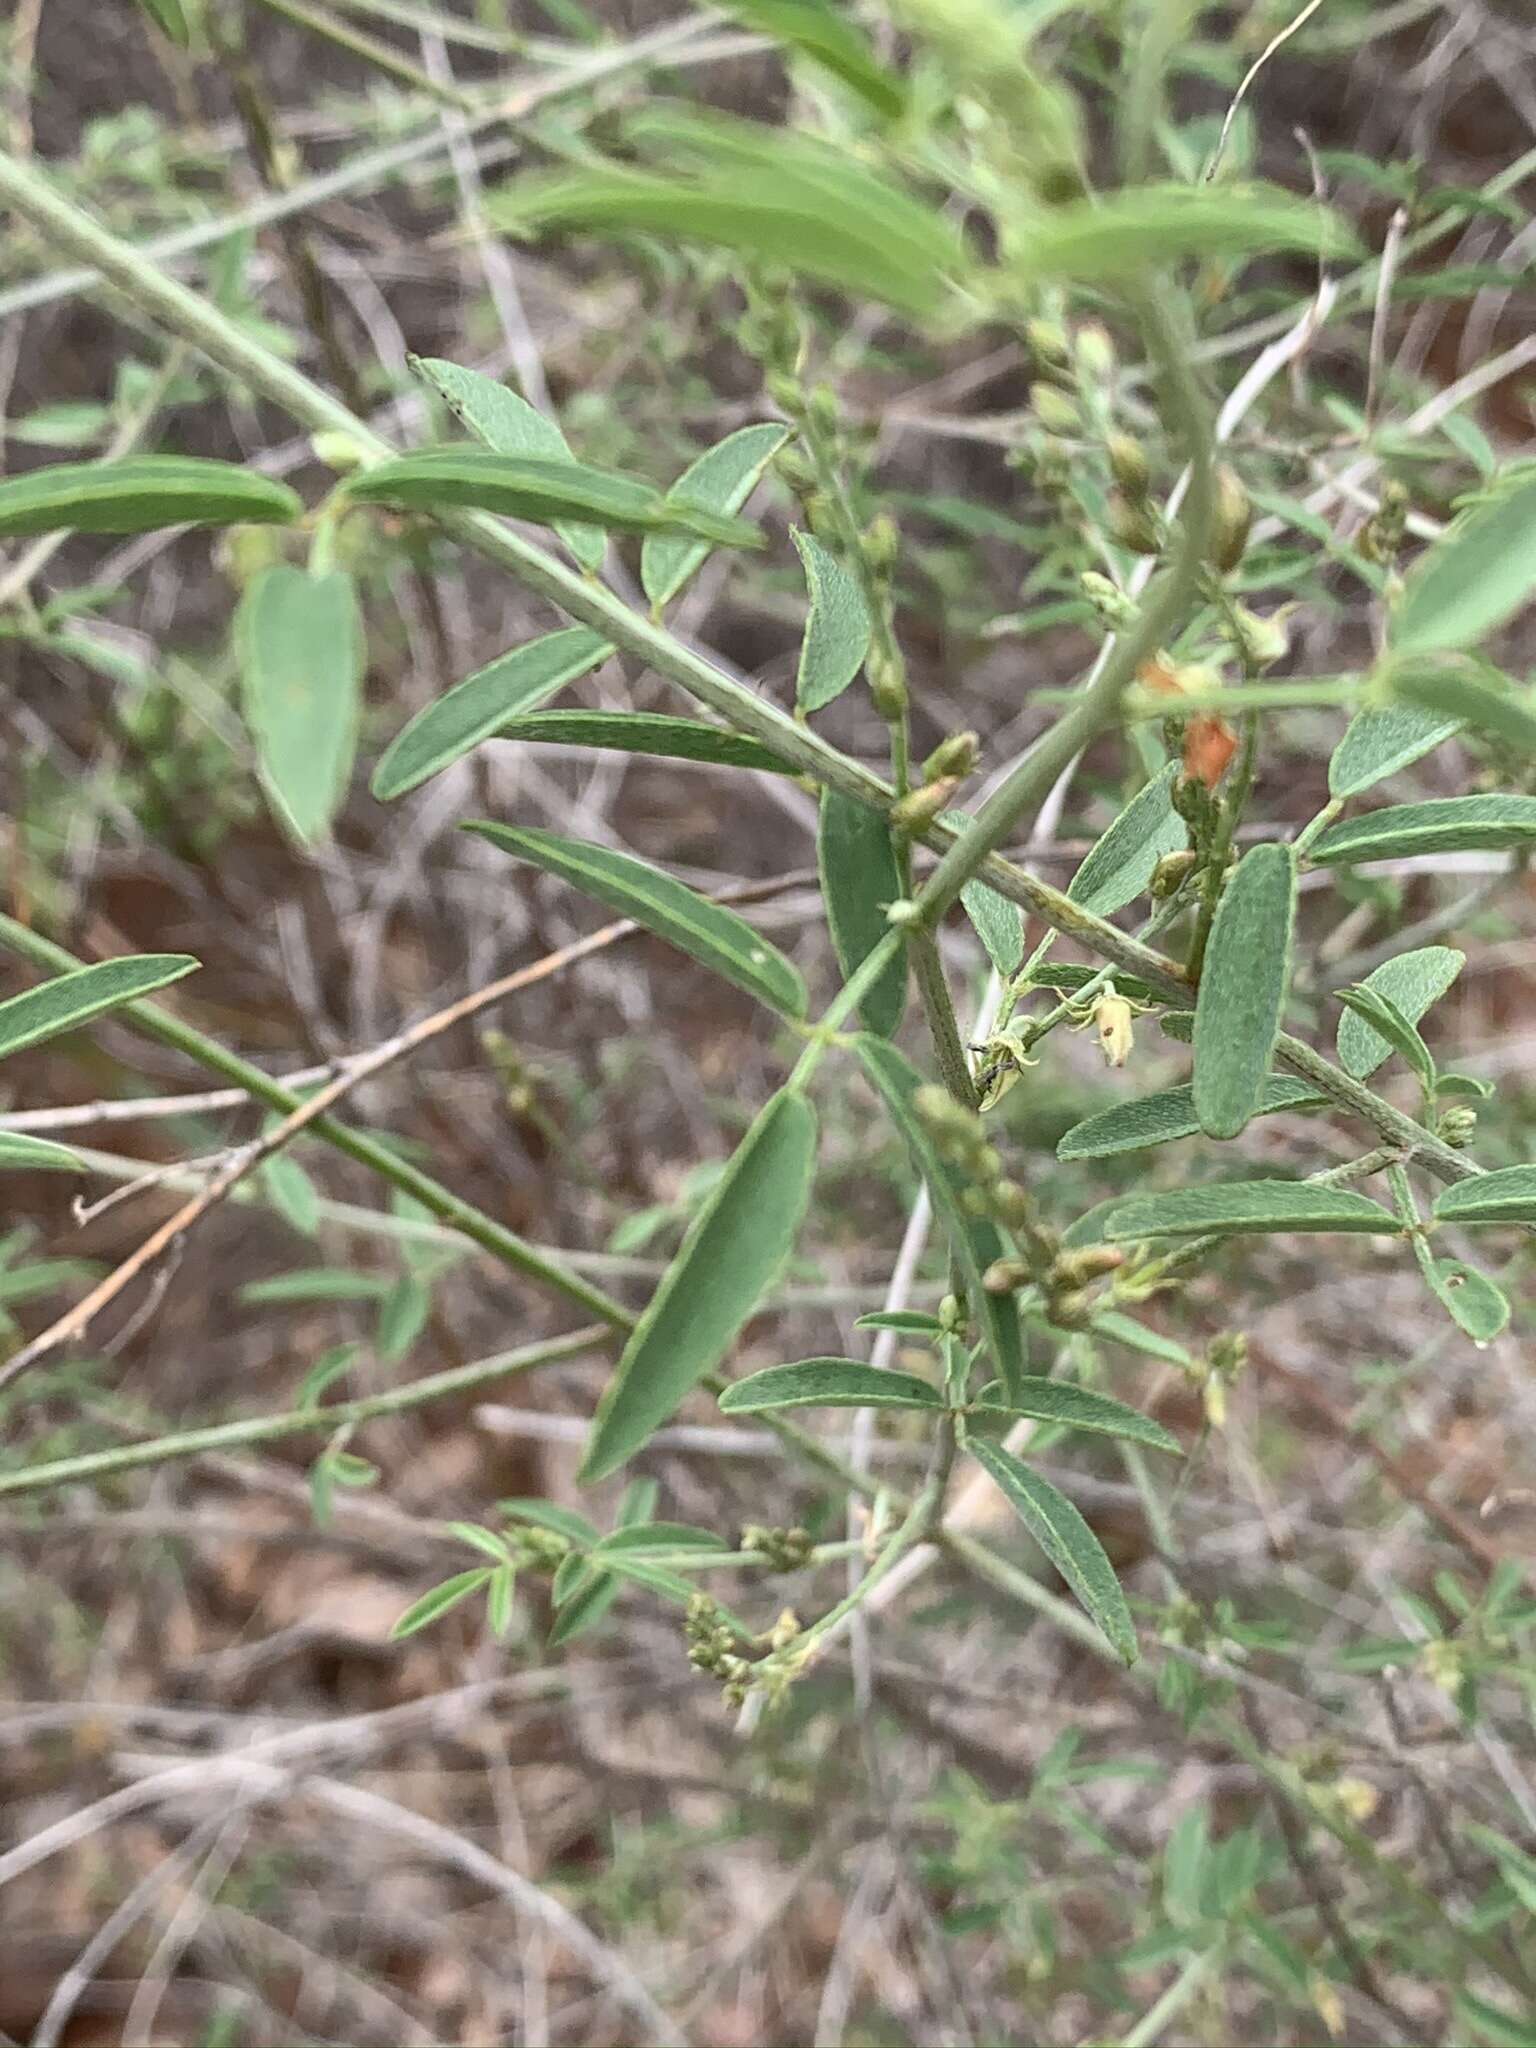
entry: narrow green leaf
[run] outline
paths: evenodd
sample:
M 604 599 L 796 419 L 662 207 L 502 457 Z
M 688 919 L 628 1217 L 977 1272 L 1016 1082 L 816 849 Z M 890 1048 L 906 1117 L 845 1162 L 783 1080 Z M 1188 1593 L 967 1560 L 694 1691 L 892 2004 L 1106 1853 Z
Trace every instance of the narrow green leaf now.
M 671 503 L 643 480 L 570 462 L 536 457 L 511 458 L 460 446 L 446 446 L 387 460 L 348 479 L 343 488 L 353 502 L 394 504 L 430 512 L 447 507 L 469 507 L 545 524 L 584 517 L 592 524 L 618 531 L 687 533 L 721 545 L 758 547 L 763 537 L 750 523 L 701 511 L 682 503 Z
M 1185 1346 L 1124 1314 L 1113 1310 L 1100 1310 L 1094 1315 L 1090 1327 L 1095 1337 L 1122 1345 L 1139 1353 L 1188 1370 L 1192 1363 L 1189 1351 Z
M 462 1542 L 486 1556 L 495 1564 L 511 1563 L 511 1553 L 505 1539 L 481 1525 L 455 1519 L 446 1524 L 447 1529 Z
M 1185 1085 L 1119 1104 L 1072 1127 L 1059 1142 L 1056 1155 L 1063 1160 L 1104 1157 L 1144 1149 L 1196 1135 L 1201 1128 L 1194 1106 L 1193 1088 Z M 1254 1115 L 1319 1105 L 1323 1100 L 1310 1085 L 1279 1075 L 1266 1076 Z
M 1351 1191 L 1303 1182 L 1270 1179 L 1175 1189 L 1113 1203 L 1103 1226 L 1102 1236 L 1113 1242 L 1169 1235 L 1328 1232 L 1399 1234 L 1401 1222 L 1378 1204 Z
M 660 870 L 632 856 L 575 841 L 533 828 L 514 828 L 481 821 L 465 826 L 507 853 L 562 878 L 586 894 L 644 926 L 754 996 L 792 1017 L 804 1017 L 808 998 L 802 978 L 790 962 L 735 913 L 710 902 Z
M 870 649 L 871 623 L 862 593 L 853 576 L 810 535 L 793 528 L 790 535 L 801 558 L 810 598 L 810 608 L 799 657 L 796 688 L 797 706 L 804 713 L 816 712 L 835 700 L 857 675 Z
M 107 534 L 135 533 L 175 525 L 216 525 L 296 522 L 303 514 L 302 500 L 286 485 L 237 465 L 191 457 L 151 456 L 96 463 L 51 465 L 0 481 L 0 536 L 11 537 L 59 531 Z
M 1008 1250 L 999 1231 L 989 1220 L 972 1216 L 964 1206 L 962 1182 L 940 1156 L 929 1132 L 913 1106 L 913 1098 L 923 1083 L 922 1075 L 893 1046 L 865 1033 L 855 1040 L 856 1053 L 880 1095 L 930 1193 L 934 1207 L 965 1276 L 973 1314 L 977 1317 L 1004 1385 L 1011 1390 L 1023 1376 L 1023 1355 L 1017 1308 L 1011 1297 L 990 1295 L 982 1284 L 985 1271 Z
M 1364 708 L 1355 716 L 1329 761 L 1329 794 L 1340 801 L 1359 793 L 1430 752 L 1460 730 L 1460 720 L 1426 709 L 1418 703 L 1402 702 Z
M 0 1059 L 79 1026 L 102 1013 L 161 989 L 199 968 L 197 959 L 182 954 L 155 954 L 111 959 L 64 974 L 0 1003 Z
M 891 934 L 885 911 L 904 891 L 889 827 L 881 814 L 828 787 L 821 794 L 818 840 L 818 859 L 822 890 L 834 948 L 845 980 L 850 978 L 874 948 Z M 907 967 L 905 949 L 900 949 L 862 1000 L 859 1012 L 867 1029 L 881 1037 L 890 1037 L 899 1025 L 906 1003 Z
M 455 1575 L 428 1591 L 402 1613 L 390 1631 L 391 1640 L 399 1640 L 417 1632 L 439 1618 L 450 1609 L 477 1591 L 492 1578 L 492 1569 L 488 1566 L 468 1570 Z
M 510 1635 L 515 1613 L 515 1597 L 516 1575 L 514 1567 L 509 1563 L 500 1566 L 493 1572 L 489 1586 L 487 1604 L 487 1618 L 493 1634 L 500 1640 Z
M 971 1453 L 1000 1489 L 1023 1523 L 1119 1656 L 1129 1665 L 1136 1660 L 1138 1649 L 1134 1625 L 1120 1585 L 1100 1543 L 1072 1502 L 999 1444 L 975 1436 L 967 1443 Z
M 858 1329 L 888 1330 L 927 1338 L 941 1336 L 945 1328 L 937 1317 L 916 1311 L 878 1311 L 857 1317 L 854 1327 Z
M 339 571 L 314 577 L 293 566 L 280 565 L 262 571 L 247 588 L 237 615 L 235 635 L 241 670 L 243 704 L 264 785 L 279 815 L 300 841 L 309 845 L 324 836 L 347 790 L 358 736 L 364 654 L 362 623 L 351 577 Z
M 880 64 L 864 35 L 842 14 L 822 0 L 725 0 L 725 10 L 794 49 L 842 80 L 880 115 L 894 119 L 904 111 L 908 100 L 904 82 Z
M 1428 1092 L 1433 1092 L 1436 1073 L 1434 1061 L 1415 1026 L 1388 996 L 1363 985 L 1336 992 L 1350 1015 L 1402 1056 Z
M 598 1626 L 613 1606 L 622 1590 L 622 1581 L 611 1573 L 596 1571 L 589 1567 L 569 1596 L 562 1604 L 548 1635 L 550 1649 L 560 1647 Z
M 1181 1445 L 1161 1425 L 1122 1402 L 1068 1382 L 1037 1376 L 1025 1376 L 997 1412 L 1025 1417 L 1128 1440 L 1169 1451 L 1179 1452 Z
M 643 1559 L 647 1556 L 686 1553 L 701 1555 L 730 1555 L 733 1547 L 714 1532 L 688 1525 L 665 1522 L 647 1522 L 617 1528 L 603 1538 L 592 1553 L 595 1561 L 620 1556 Z
M 993 968 L 1004 981 L 1016 975 L 1023 962 L 1025 947 L 1025 929 L 1020 907 L 985 884 L 972 880 L 961 890 L 961 905 Z
M 385 1275 L 358 1272 L 351 1269 L 305 1268 L 245 1285 L 238 1290 L 238 1299 L 245 1305 L 377 1300 L 387 1293 L 392 1283 Z
M 1393 683 L 1394 694 L 1427 715 L 1453 720 L 1491 734 L 1519 752 L 1536 757 L 1536 693 L 1511 684 L 1505 687 L 1449 670 L 1409 669 Z
M 298 1233 L 312 1238 L 317 1234 L 320 1220 L 320 1195 L 310 1175 L 290 1155 L 279 1153 L 266 1161 L 261 1170 L 261 1183 L 273 1208 Z
M 598 665 L 612 651 L 610 643 L 585 627 L 574 627 L 550 633 L 509 652 L 469 676 L 424 707 L 398 734 L 374 769 L 373 794 L 384 802 L 397 798 L 443 770 L 513 720 Z
M 917 1376 L 844 1358 L 820 1357 L 761 1370 L 727 1388 L 718 1399 L 722 1413 L 749 1414 L 792 1407 L 943 1409 L 942 1395 L 931 1385 Z
M 1409 572 L 1389 629 L 1393 653 L 1417 653 L 1472 646 L 1507 620 L 1536 593 L 1536 467 L 1527 464 L 1507 482 L 1478 497 L 1422 555 Z
M 1363 862 L 1460 851 L 1521 849 L 1536 844 L 1536 796 L 1492 795 L 1453 797 L 1387 808 L 1340 823 L 1326 830 L 1308 851 L 1315 863 Z
M 542 1499 L 532 1498 L 506 1498 L 498 1501 L 497 1508 L 511 1519 L 544 1529 L 561 1536 L 578 1547 L 587 1547 L 599 1541 L 599 1532 L 594 1524 L 579 1512 Z
M 1297 249 L 1318 257 L 1348 258 L 1359 253 L 1357 240 L 1337 215 L 1273 186 L 1150 184 L 1039 210 L 1028 226 L 1014 236 L 1014 271 L 1028 277 L 1053 277 L 1104 282 L 1163 267 L 1185 255 L 1251 256 L 1265 249 Z
M 939 309 L 947 275 L 964 269 L 969 262 L 963 238 L 944 218 L 881 181 L 852 157 L 781 128 L 655 109 L 630 124 L 630 133 L 669 145 L 680 176 L 607 164 L 518 181 L 491 195 L 486 210 L 494 222 L 515 232 L 554 226 L 657 235 L 663 239 L 728 249 L 923 316 Z
M 63 1145 L 22 1133 L 0 1131 L 0 1170 L 61 1170 L 84 1171 L 83 1163 L 76 1154 Z
M 1454 948 L 1430 945 L 1399 956 L 1382 964 L 1364 979 L 1362 988 L 1388 998 L 1411 1025 L 1416 1025 L 1434 1003 L 1447 992 L 1465 965 L 1466 955 Z M 1346 1072 L 1359 1081 L 1367 1079 L 1389 1058 L 1393 1046 L 1364 1018 L 1351 1009 L 1340 1021 L 1337 1037 L 1338 1057 Z
M 1226 884 L 1213 921 L 1200 981 L 1195 1016 L 1193 1102 L 1202 1131 L 1215 1138 L 1234 1138 L 1261 1107 L 1289 982 L 1297 876 L 1291 848 L 1270 842 L 1250 849 Z
M 1103 918 L 1115 914 L 1147 889 L 1157 864 L 1167 853 L 1184 850 L 1189 840 L 1188 826 L 1173 807 L 1172 790 L 1178 764 L 1170 763 L 1138 792 L 1093 846 L 1069 884 L 1066 893 L 1083 908 Z
M 431 1313 L 432 1295 L 429 1286 L 415 1275 L 407 1273 L 400 1276 L 381 1300 L 374 1333 L 374 1343 L 380 1357 L 385 1363 L 397 1363 L 405 1358 L 425 1327 Z
M 745 1135 L 632 1333 L 612 1379 L 599 1404 L 579 1478 L 589 1484 L 605 1476 L 635 1454 L 700 1381 L 716 1367 L 789 1256 L 809 1198 L 814 1169 L 817 1126 L 814 1110 L 802 1096 L 784 1090 L 771 1100 Z
M 141 9 L 169 39 L 183 49 L 190 43 L 190 30 L 182 0 L 138 0 Z
M 1509 1300 L 1494 1282 L 1475 1268 L 1454 1260 L 1431 1261 L 1426 1277 L 1433 1290 L 1459 1327 L 1478 1344 L 1486 1344 L 1498 1337 L 1508 1324 L 1511 1312 Z
M 410 357 L 411 369 L 432 384 L 457 419 L 494 454 L 570 463 L 576 460 L 557 422 L 500 382 L 474 370 L 440 359 Z M 560 520 L 554 528 L 577 561 L 591 572 L 601 568 L 608 542 L 603 527 Z
M 1434 1204 L 1435 1221 L 1467 1224 L 1536 1223 L 1536 1165 L 1519 1165 L 1486 1172 L 1456 1183 L 1442 1190 Z
M 762 772 L 793 773 L 790 764 L 758 742 L 697 720 L 649 713 L 577 710 L 523 714 L 500 725 L 495 736 L 515 741 L 620 751 Z
M 670 487 L 666 498 L 719 515 L 734 515 L 743 508 L 771 459 L 788 437 L 788 430 L 775 422 L 743 427 L 700 455 Z M 652 535 L 642 545 L 641 582 L 646 596 L 658 609 L 671 601 L 705 561 L 710 551 L 707 544 Z

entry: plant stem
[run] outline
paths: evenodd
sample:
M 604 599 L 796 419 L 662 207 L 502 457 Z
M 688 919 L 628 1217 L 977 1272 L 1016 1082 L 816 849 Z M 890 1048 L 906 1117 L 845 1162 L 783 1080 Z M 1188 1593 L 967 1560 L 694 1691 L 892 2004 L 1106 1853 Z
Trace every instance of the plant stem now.
M 0 1494 L 27 1493 L 215 1451 L 225 1451 L 306 1433 L 325 1432 L 398 1413 L 558 1360 L 572 1357 L 605 1343 L 609 1333 L 603 1327 L 588 1327 L 570 1334 L 445 1371 L 375 1396 L 216 1424 L 139 1443 L 59 1459 L 0 1474 Z
M 323 1115 L 309 1126 L 311 1132 L 370 1169 L 507 1265 L 565 1296 L 615 1329 L 628 1331 L 636 1319 L 622 1304 L 537 1250 L 485 1213 L 409 1163 L 379 1141 Z M 126 1004 L 114 1013 L 242 1087 L 251 1096 L 287 1115 L 300 1108 L 304 1098 L 203 1034 L 146 1000 Z M 0 944 L 53 971 L 65 972 L 83 965 L 76 957 L 7 916 L 0 916 Z
M 1240 819 L 1253 783 L 1259 720 L 1251 711 L 1243 721 L 1243 736 L 1239 762 L 1223 800 L 1215 831 L 1207 851 L 1200 907 L 1186 966 L 1189 979 L 1198 985 L 1210 932 L 1226 878 L 1226 867 Z
M 1065 761 L 1112 719 L 1151 633 L 1173 623 L 1197 584 L 1210 517 L 1210 465 L 1204 401 L 1184 347 L 1165 312 L 1150 294 L 1141 305 L 1149 343 L 1167 377 L 1176 418 L 1192 454 L 1191 482 L 1181 560 L 1144 611 L 1136 636 L 1117 646 L 1094 689 L 1028 754 L 963 836 L 937 820 L 920 835 L 926 845 L 945 850 L 925 889 L 926 910 L 951 902 L 972 874 L 1064 934 L 1078 939 L 1111 963 L 1146 980 L 1164 1000 L 1187 1006 L 1191 991 L 1183 969 L 994 852 L 1019 813 L 1050 784 Z M 373 429 L 207 301 L 176 282 L 58 191 L 34 167 L 0 151 L 0 201 L 122 293 L 142 312 L 182 335 L 225 371 L 282 406 L 311 431 L 335 431 L 353 439 L 369 464 L 396 452 Z M 443 527 L 714 710 L 737 729 L 759 740 L 800 772 L 885 814 L 895 799 L 888 785 L 614 596 L 485 513 L 444 518 Z M 1285 1064 L 1396 1145 L 1414 1144 L 1422 1164 L 1444 1181 L 1466 1179 L 1480 1170 L 1297 1040 L 1282 1033 L 1277 1049 Z
M 1133 300 L 1151 354 L 1165 377 L 1173 423 L 1184 444 L 1190 474 L 1180 547 L 1169 571 L 1152 591 L 1133 628 L 1117 640 L 1098 677 L 1078 701 L 1021 760 L 955 844 L 946 851 L 916 899 L 931 929 L 982 864 L 1006 840 L 1023 811 L 1046 794 L 1067 764 L 1118 717 L 1124 695 L 1142 667 L 1179 626 L 1198 591 L 1209 548 L 1214 512 L 1212 429 L 1209 408 L 1181 337 L 1155 289 L 1137 293 Z

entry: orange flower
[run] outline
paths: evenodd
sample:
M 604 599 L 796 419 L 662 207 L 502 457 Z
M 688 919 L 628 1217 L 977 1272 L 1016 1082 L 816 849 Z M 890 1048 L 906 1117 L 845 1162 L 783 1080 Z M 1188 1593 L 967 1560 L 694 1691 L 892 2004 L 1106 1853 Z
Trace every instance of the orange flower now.
M 1189 777 L 1200 782 L 1209 790 L 1213 790 L 1227 769 L 1238 747 L 1237 736 L 1230 724 L 1220 716 L 1207 713 L 1191 716 L 1186 728 L 1183 757 L 1184 772 Z

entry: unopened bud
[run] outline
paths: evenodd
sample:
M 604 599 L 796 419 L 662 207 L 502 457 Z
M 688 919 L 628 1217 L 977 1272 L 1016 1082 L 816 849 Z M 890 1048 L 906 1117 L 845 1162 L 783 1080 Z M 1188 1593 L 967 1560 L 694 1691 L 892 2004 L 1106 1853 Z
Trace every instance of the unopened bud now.
M 888 722 L 899 719 L 907 708 L 908 696 L 903 665 L 899 658 L 878 650 L 871 654 L 866 663 L 866 673 L 874 706 L 878 714 Z
M 1018 1258 L 1002 1258 L 992 1263 L 983 1274 L 983 1287 L 989 1295 L 1002 1296 L 1016 1292 L 1028 1284 L 1030 1276 L 1028 1267 Z
M 1110 496 L 1107 509 L 1107 521 L 1110 534 L 1119 545 L 1136 554 L 1154 556 L 1160 552 L 1161 542 L 1156 523 L 1148 506 L 1134 503 L 1118 490 Z
M 839 406 L 836 392 L 827 384 L 818 384 L 811 393 L 808 405 L 808 414 L 811 424 L 822 434 L 830 436 L 836 433 L 839 420 Z
M 1076 338 L 1076 350 L 1079 369 L 1085 379 L 1091 384 L 1102 385 L 1108 382 L 1115 369 L 1116 355 L 1113 342 L 1107 330 L 1097 322 L 1090 322 L 1079 329 Z
M 922 831 L 946 810 L 959 784 L 960 777 L 949 775 L 941 777 L 910 793 L 893 805 L 889 815 L 892 826 L 899 831 L 910 833 Z
M 1289 651 L 1289 639 L 1284 622 L 1291 608 L 1286 605 L 1265 618 L 1240 605 L 1232 605 L 1230 619 L 1230 629 L 1237 648 L 1246 666 L 1253 670 L 1263 670 L 1283 659 Z
M 1084 593 L 1101 619 L 1116 632 L 1133 626 L 1139 615 L 1138 607 L 1110 578 L 1097 571 L 1090 570 L 1082 573 L 1080 581 Z
M 1215 498 L 1210 553 L 1211 564 L 1221 573 L 1229 573 L 1238 566 L 1246 549 L 1253 516 L 1252 504 L 1245 487 L 1236 472 L 1226 464 L 1216 469 L 1214 481 Z
M 1029 387 L 1029 397 L 1032 408 L 1043 426 L 1053 434 L 1075 435 L 1079 431 L 1081 423 L 1077 406 L 1071 397 L 1054 385 L 1038 380 Z
M 1064 370 L 1070 367 L 1071 356 L 1068 337 L 1065 331 L 1057 322 L 1037 318 L 1029 321 L 1025 329 L 1025 338 L 1031 355 L 1036 365 L 1043 370 Z
M 1127 1256 L 1120 1246 L 1095 1245 L 1061 1253 L 1054 1262 L 1048 1279 L 1053 1288 L 1078 1288 L 1123 1266 Z
M 886 513 L 880 513 L 870 524 L 861 537 L 861 550 L 870 570 L 877 578 L 886 578 L 894 568 L 898 557 L 900 542 L 899 530 L 894 520 Z
M 816 474 L 814 467 L 801 449 L 790 442 L 773 457 L 773 467 L 776 473 L 795 494 L 802 497 L 815 488 Z
M 1092 1297 L 1084 1290 L 1073 1290 L 1052 1297 L 1048 1305 L 1049 1320 L 1058 1327 L 1070 1330 L 1084 1329 L 1089 1325 L 1093 1311 Z
M 357 469 L 364 459 L 364 451 L 360 443 L 350 434 L 337 430 L 324 430 L 311 435 L 311 446 L 317 460 L 334 472 L 345 473 Z
M 1017 1182 L 1011 1179 L 999 1179 L 992 1189 L 992 1211 L 997 1220 L 1010 1229 L 1020 1228 L 1032 1218 L 1034 1205 L 1027 1191 Z
M 765 390 L 771 402 L 790 418 L 798 420 L 804 416 L 806 408 L 806 395 L 798 378 L 789 372 L 775 369 L 769 372 L 765 380 Z
M 1151 473 L 1149 460 L 1140 443 L 1125 433 L 1117 432 L 1110 435 L 1106 443 L 1106 451 L 1112 476 L 1122 492 L 1134 501 L 1145 497 L 1149 488 Z
M 1165 901 L 1171 898 L 1190 876 L 1198 861 L 1198 855 L 1192 848 L 1165 854 L 1154 868 L 1148 890 L 1154 900 Z
M 950 735 L 936 747 L 923 764 L 922 773 L 925 782 L 931 782 L 947 777 L 962 781 L 974 771 L 979 752 L 979 741 L 977 733 L 968 731 Z
M 898 929 L 907 929 L 917 926 L 921 920 L 921 915 L 917 904 L 912 899 L 898 898 L 888 905 L 885 914 L 887 923 Z
M 1477 1126 L 1477 1112 L 1469 1106 L 1457 1104 L 1450 1107 L 1444 1111 L 1438 1122 L 1437 1133 L 1444 1143 L 1456 1149 L 1463 1149 L 1470 1145 L 1475 1135 Z

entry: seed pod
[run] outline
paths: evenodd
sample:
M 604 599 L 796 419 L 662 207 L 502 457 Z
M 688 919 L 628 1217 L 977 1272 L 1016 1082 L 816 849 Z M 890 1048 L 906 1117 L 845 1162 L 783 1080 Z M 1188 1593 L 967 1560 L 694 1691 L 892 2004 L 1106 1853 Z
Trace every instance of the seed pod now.
M 1108 500 L 1107 521 L 1110 534 L 1119 545 L 1136 554 L 1154 556 L 1160 552 L 1161 542 L 1150 508 L 1144 504 L 1135 504 L 1118 490 Z
M 1123 1066 L 1134 1048 L 1133 1013 L 1130 1002 L 1111 991 L 1096 1004 L 1093 1015 L 1099 1043 L 1107 1064 L 1114 1069 Z
M 1134 502 L 1145 497 L 1149 488 L 1151 473 L 1149 460 L 1140 443 L 1127 434 L 1118 432 L 1110 434 L 1106 443 L 1106 453 L 1115 483 Z
M 1238 566 L 1246 549 L 1253 516 L 1252 504 L 1245 487 L 1235 471 L 1226 464 L 1216 469 L 1214 480 L 1215 500 L 1210 555 L 1211 564 L 1222 574 L 1229 573 Z

